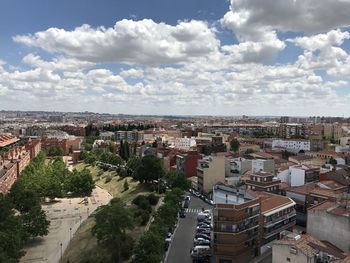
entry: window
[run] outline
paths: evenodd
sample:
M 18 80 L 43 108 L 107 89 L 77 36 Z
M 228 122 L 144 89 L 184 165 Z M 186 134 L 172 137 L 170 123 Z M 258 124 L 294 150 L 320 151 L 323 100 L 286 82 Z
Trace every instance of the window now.
M 288 262 L 290 262 L 291 261 L 289 257 L 287 257 L 286 260 Z

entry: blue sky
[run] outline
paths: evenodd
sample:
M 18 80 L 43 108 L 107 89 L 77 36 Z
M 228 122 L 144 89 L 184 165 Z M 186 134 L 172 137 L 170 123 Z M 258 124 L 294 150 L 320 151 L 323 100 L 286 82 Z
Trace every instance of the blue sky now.
M 350 111 L 350 89 L 348 78 L 350 71 L 349 42 L 350 5 L 349 1 L 333 0 L 324 0 L 321 5 L 317 0 L 230 0 L 194 0 L 166 1 L 162 0 L 134 1 L 94 1 L 90 0 L 58 1 L 35 0 L 31 1 L 5 0 L 0 2 L 0 73 L 0 109 L 29 110 L 90 111 L 141 114 L 179 114 L 184 115 L 201 114 L 236 115 L 242 114 L 263 115 L 331 115 L 348 116 Z

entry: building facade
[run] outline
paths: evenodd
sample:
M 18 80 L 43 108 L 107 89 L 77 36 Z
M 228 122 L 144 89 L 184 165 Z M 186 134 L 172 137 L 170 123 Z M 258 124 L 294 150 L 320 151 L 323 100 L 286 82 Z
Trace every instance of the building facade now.
M 208 193 L 212 190 L 213 186 L 217 184 L 218 183 L 224 183 L 225 181 L 225 160 L 224 156 L 208 156 L 203 158 L 203 159 L 198 161 L 197 170 L 197 174 L 198 184 L 197 186 L 199 191 L 203 193 Z
M 214 252 L 217 263 L 236 263 L 247 262 L 259 254 L 259 227 L 260 205 L 260 198 L 249 194 L 248 192 L 219 185 L 216 185 L 213 190 L 213 197 L 214 205 L 213 209 L 214 223 Z

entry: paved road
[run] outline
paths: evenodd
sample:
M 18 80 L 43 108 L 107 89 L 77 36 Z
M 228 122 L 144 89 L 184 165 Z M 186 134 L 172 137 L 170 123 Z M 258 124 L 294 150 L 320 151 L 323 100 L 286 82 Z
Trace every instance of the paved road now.
M 186 218 L 180 218 L 178 226 L 176 230 L 170 247 L 169 248 L 169 253 L 167 257 L 166 263 L 192 263 L 190 255 L 190 251 L 193 246 L 193 239 L 195 234 L 195 230 L 197 223 L 197 213 L 200 212 L 203 207 L 206 209 L 211 208 L 211 205 L 204 202 L 200 199 L 192 195 L 191 194 L 191 199 L 189 208 L 187 209 Z

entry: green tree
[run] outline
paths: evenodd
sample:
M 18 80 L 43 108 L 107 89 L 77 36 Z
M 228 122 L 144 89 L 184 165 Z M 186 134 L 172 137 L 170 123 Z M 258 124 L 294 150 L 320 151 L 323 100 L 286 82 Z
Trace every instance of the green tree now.
M 66 183 L 66 191 L 71 192 L 73 195 L 78 196 L 90 196 L 93 189 L 94 189 L 95 185 L 90 170 L 86 169 L 81 170 L 83 171 L 78 171 L 74 169 L 72 173 L 68 176 L 65 185 Z
M 134 177 L 132 178 L 136 179 L 138 178 L 137 173 L 138 170 L 141 165 L 141 159 L 136 156 L 131 156 L 133 157 L 129 158 L 126 164 L 127 172 L 128 175 Z
M 26 234 L 28 238 L 33 238 L 39 236 L 44 236 L 48 234 L 48 228 L 50 223 L 46 218 L 46 216 L 44 212 L 41 208 L 40 206 L 33 206 L 27 213 L 23 213 L 21 216 L 22 224 L 25 230 Z
M 115 201 L 108 205 L 102 207 L 98 212 L 95 217 L 96 223 L 92 230 L 93 235 L 97 236 L 98 243 L 104 247 L 108 248 L 112 254 L 112 258 L 113 262 L 119 262 L 123 259 L 123 255 L 130 255 L 129 251 L 124 250 L 130 250 L 130 246 L 125 247 L 125 243 L 128 242 L 129 244 L 133 242 L 126 234 L 126 230 L 133 228 L 133 219 L 131 211 L 124 206 L 120 201 Z
M 62 147 L 57 146 L 53 146 L 49 148 L 48 151 L 48 156 L 62 156 L 64 155 L 64 151 Z
M 187 179 L 186 176 L 182 173 L 171 171 L 172 172 L 168 172 L 165 177 L 167 184 L 170 188 L 179 188 L 184 190 L 188 190 L 190 188 L 191 184 Z
M 237 153 L 239 149 L 240 144 L 238 140 L 236 139 L 232 139 L 230 143 L 230 147 L 233 152 Z
M 164 172 L 163 167 L 161 161 L 158 157 L 151 155 L 147 155 L 142 158 L 141 163 L 141 164 L 138 168 L 136 173 L 138 178 L 136 179 L 138 180 L 142 183 L 146 182 L 150 182 L 154 180 L 158 180 L 158 184 L 160 179 L 164 176 Z

